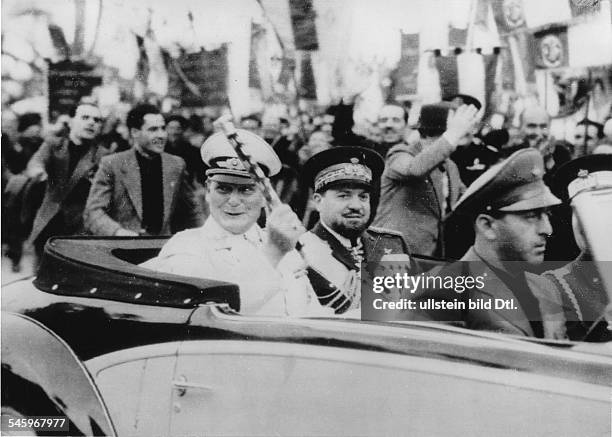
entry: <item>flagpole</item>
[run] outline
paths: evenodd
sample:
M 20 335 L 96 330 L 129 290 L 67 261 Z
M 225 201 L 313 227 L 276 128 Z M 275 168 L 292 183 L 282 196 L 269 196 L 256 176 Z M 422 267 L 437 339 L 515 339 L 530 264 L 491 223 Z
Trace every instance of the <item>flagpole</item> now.
M 586 156 L 587 148 L 587 143 L 588 139 L 587 137 L 588 133 L 588 129 L 589 123 L 588 125 L 589 109 L 591 100 L 592 86 L 592 70 L 589 68 L 587 68 L 588 72 L 587 93 L 587 98 L 586 103 L 584 131 L 583 152 Z
M 475 21 L 477 10 L 477 0 L 471 0 L 470 3 L 469 21 L 468 22 L 466 41 L 466 51 L 471 52 L 474 48 L 474 29 Z

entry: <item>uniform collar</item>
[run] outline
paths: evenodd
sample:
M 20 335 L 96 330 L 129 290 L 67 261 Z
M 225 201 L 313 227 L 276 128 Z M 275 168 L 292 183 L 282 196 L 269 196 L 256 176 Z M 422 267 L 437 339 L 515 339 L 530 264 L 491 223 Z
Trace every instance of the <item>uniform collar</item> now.
M 342 244 L 345 248 L 350 249 L 353 247 L 351 241 L 347 238 L 341 235 L 334 231 L 329 227 L 322 221 L 321 220 L 321 225 L 332 235 Z M 358 244 L 361 240 L 359 236 L 358 240 Z
M 263 231 L 255 222 L 249 230 L 242 234 L 233 234 L 225 229 L 210 215 L 201 228 L 201 230 L 206 237 L 210 239 L 210 238 L 218 240 L 245 239 L 255 244 L 259 244 L 263 242 Z

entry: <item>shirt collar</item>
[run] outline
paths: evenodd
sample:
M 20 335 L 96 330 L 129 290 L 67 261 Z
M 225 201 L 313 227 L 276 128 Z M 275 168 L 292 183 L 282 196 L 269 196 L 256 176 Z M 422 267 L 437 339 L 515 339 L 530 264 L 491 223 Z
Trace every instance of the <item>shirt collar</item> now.
M 345 247 L 349 249 L 353 248 L 351 241 L 347 238 L 341 235 L 334 231 L 329 227 L 322 221 L 321 220 L 321 225 L 331 234 Z M 358 242 L 361 240 L 359 237 Z
M 201 230 L 207 238 L 211 238 L 217 240 L 223 240 L 243 238 L 255 244 L 259 244 L 263 242 L 263 231 L 255 222 L 249 230 L 242 234 L 234 234 L 225 229 L 211 216 L 209 216 L 201 228 Z

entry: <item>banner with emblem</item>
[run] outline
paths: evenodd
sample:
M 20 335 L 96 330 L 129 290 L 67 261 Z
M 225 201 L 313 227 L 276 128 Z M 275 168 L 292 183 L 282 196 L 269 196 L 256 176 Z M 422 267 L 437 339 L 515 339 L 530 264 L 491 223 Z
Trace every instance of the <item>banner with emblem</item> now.
M 527 27 L 523 0 L 493 0 L 492 6 L 495 20 L 499 33 L 502 35 Z
M 396 98 L 403 96 L 417 95 L 419 56 L 419 34 L 406 34 L 402 33 L 401 38 L 401 56 L 398 67 L 394 75 L 394 87 L 393 92 Z
M 534 33 L 535 45 L 536 50 L 535 57 L 535 64 L 537 68 L 558 68 L 568 66 L 568 47 L 567 26 L 556 26 Z

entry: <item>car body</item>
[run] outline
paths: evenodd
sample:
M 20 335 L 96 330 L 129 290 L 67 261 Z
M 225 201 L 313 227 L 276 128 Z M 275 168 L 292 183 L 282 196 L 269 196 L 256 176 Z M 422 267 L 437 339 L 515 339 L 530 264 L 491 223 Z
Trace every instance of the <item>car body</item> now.
M 50 239 L 37 277 L 5 286 L 2 291 L 2 414 L 20 417 L 47 415 L 69 417 L 71 435 L 162 436 L 217 435 L 608 435 L 610 428 L 612 361 L 610 345 L 530 340 L 437 324 L 411 322 L 385 323 L 330 318 L 315 319 L 256 317 L 239 315 L 239 290 L 232 284 L 157 273 L 138 267 L 139 263 L 155 255 L 166 240 L 162 238 L 73 238 Z

